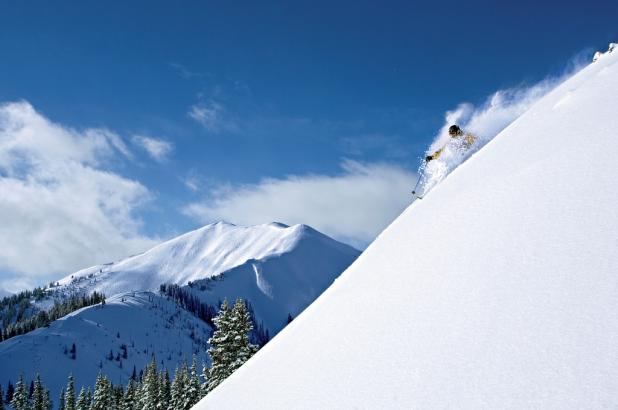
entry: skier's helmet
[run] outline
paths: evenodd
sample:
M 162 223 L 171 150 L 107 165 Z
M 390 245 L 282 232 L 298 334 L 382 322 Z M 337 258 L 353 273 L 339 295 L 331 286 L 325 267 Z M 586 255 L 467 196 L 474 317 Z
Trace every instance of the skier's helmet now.
M 459 126 L 455 125 L 451 125 L 453 126 L 450 126 L 448 132 L 451 137 L 459 135 L 463 132 L 462 131 Z

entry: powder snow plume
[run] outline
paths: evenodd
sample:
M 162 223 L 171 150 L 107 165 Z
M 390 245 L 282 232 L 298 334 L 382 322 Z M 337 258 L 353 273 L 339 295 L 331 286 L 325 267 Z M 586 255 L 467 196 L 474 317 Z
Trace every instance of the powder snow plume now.
M 584 60 L 584 53 L 580 53 L 569 62 L 561 74 L 548 77 L 541 81 L 532 85 L 515 87 L 499 90 L 492 94 L 481 104 L 477 106 L 467 102 L 461 103 L 454 109 L 446 112 L 444 124 L 437 134 L 426 155 L 432 154 L 443 146 L 444 148 L 439 158 L 428 163 L 423 162 L 419 168 L 419 174 L 423 175 L 419 192 L 426 193 L 447 176 L 453 170 L 490 141 L 525 112 L 542 97 L 547 94 L 564 81 L 585 66 L 589 62 Z M 468 148 L 464 147 L 462 142 L 458 140 L 451 140 L 448 134 L 448 128 L 454 124 L 459 125 L 466 134 L 474 135 L 476 139 L 473 145 Z

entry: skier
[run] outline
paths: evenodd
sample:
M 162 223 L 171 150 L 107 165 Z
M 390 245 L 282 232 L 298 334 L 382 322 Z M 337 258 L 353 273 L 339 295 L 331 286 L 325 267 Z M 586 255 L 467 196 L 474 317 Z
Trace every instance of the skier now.
M 470 134 L 464 134 L 460 127 L 456 125 L 450 126 L 448 131 L 449 135 L 452 139 L 457 139 L 461 141 L 463 148 L 468 149 L 476 141 L 476 137 Z M 432 155 L 428 155 L 425 159 L 426 162 L 439 158 L 446 146 L 446 145 L 436 151 Z

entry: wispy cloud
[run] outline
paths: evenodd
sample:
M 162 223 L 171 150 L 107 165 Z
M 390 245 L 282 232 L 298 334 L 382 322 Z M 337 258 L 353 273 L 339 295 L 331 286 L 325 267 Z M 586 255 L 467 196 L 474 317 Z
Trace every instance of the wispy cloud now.
M 51 121 L 39 113 L 27 102 L 0 104 L 0 272 L 5 272 L 0 279 L 0 288 L 15 290 L 24 286 L 30 286 L 53 275 L 63 274 L 100 262 L 113 260 L 146 249 L 156 242 L 140 233 L 140 222 L 133 213 L 152 196 L 150 191 L 141 184 L 111 171 L 107 165 L 131 156 L 130 151 L 118 135 L 106 129 L 76 130 Z
M 345 161 L 342 165 L 342 172 L 337 175 L 313 175 L 291 176 L 279 179 L 265 179 L 254 185 L 234 185 L 220 186 L 212 191 L 211 196 L 202 201 L 189 204 L 184 209 L 185 213 L 205 223 L 221 219 L 232 221 L 242 224 L 255 224 L 273 221 L 278 221 L 290 224 L 303 223 L 308 224 L 330 235 L 359 247 L 364 247 L 400 213 L 408 204 L 410 200 L 409 192 L 416 176 L 409 171 L 396 165 L 381 163 L 365 164 L 353 161 Z
M 236 122 L 231 119 L 227 113 L 224 107 L 221 103 L 212 100 L 208 102 L 201 102 L 190 107 L 188 114 L 189 116 L 200 124 L 207 130 L 213 133 L 226 132 L 237 132 L 239 127 Z
M 132 138 L 133 143 L 139 146 L 143 149 L 155 160 L 159 162 L 162 162 L 166 160 L 173 149 L 173 144 L 170 142 L 165 140 L 146 136 L 142 135 L 134 135 Z

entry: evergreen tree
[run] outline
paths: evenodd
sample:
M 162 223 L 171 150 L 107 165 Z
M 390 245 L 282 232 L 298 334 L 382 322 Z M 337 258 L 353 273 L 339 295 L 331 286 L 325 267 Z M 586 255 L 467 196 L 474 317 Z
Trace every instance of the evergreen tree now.
M 137 398 L 139 387 L 136 381 L 130 378 L 123 398 L 123 410 L 137 410 L 138 396 Z
M 4 410 L 4 395 L 1 384 L 0 386 L 0 410 Z
M 37 374 L 35 379 L 33 392 L 32 399 L 32 410 L 46 410 L 45 395 L 45 389 L 43 385 L 39 374 Z
M 28 396 L 28 389 L 25 384 L 23 380 L 23 375 L 20 375 L 18 381 L 16 385 L 14 394 L 11 403 L 10 403 L 14 410 L 30 410 L 30 404 Z
M 157 409 L 163 410 L 167 410 L 170 404 L 171 398 L 171 387 L 170 382 L 169 373 L 166 369 L 160 373 L 159 380 L 159 391 L 157 401 Z
M 203 397 L 207 394 L 208 390 L 209 373 L 209 369 L 206 363 L 203 364 L 202 373 L 202 378 L 204 381 L 202 385 L 201 386 L 201 396 Z
M 75 402 L 75 395 L 74 378 L 71 373 L 68 378 L 67 389 L 66 388 L 65 399 L 65 410 L 76 410 L 75 407 L 76 403 Z
M 9 380 L 7 388 L 5 403 L 11 403 L 14 393 L 14 387 L 10 380 Z
M 112 399 L 111 388 L 110 384 L 105 375 L 99 374 L 96 380 L 94 393 L 92 401 L 91 410 L 106 410 L 111 409 L 115 407 Z
M 257 346 L 253 345 L 249 342 L 249 334 L 252 328 L 251 318 L 245 304 L 242 299 L 238 299 L 235 303 L 234 307 L 230 309 L 226 300 L 222 303 L 220 312 L 214 320 L 217 329 L 213 334 L 209 341 L 210 346 L 208 353 L 211 359 L 212 365 L 209 372 L 208 387 L 208 391 L 211 391 L 250 358 L 257 350 Z
M 232 349 L 234 353 L 235 357 L 232 363 L 231 372 L 232 373 L 245 363 L 251 356 L 257 352 L 258 346 L 251 344 L 249 340 L 249 335 L 253 327 L 251 317 L 243 300 L 238 298 L 232 310 L 232 317 L 233 329 L 231 337 Z
M 140 399 L 138 403 L 138 408 L 142 410 L 151 410 L 157 408 L 157 400 L 159 393 L 159 380 L 155 358 L 153 357 L 152 361 L 148 365 L 144 374 L 140 391 Z
M 53 408 L 53 404 L 50 395 L 50 391 L 49 389 L 45 389 L 44 394 L 44 406 L 45 410 L 52 410 Z
M 199 377 L 198 373 L 197 368 L 196 358 L 194 357 L 190 371 L 188 388 L 187 393 L 186 401 L 189 408 L 196 404 L 201 398 L 201 389 Z
M 122 386 L 123 385 L 119 385 L 115 387 L 113 387 L 113 392 L 114 398 L 115 408 L 120 410 L 124 410 L 124 390 Z
M 87 402 L 87 398 L 86 391 L 84 387 L 82 387 L 78 396 L 76 403 L 76 410 L 88 410 L 89 407 Z
M 185 409 L 188 410 L 191 408 L 186 406 L 186 387 L 189 381 L 188 370 L 186 363 L 183 363 L 180 368 L 176 368 L 175 377 L 171 389 L 171 401 L 169 406 L 169 410 L 181 410 Z
M 208 391 L 212 390 L 226 378 L 230 373 L 229 369 L 231 368 L 232 356 L 231 347 L 228 338 L 231 334 L 232 327 L 231 318 L 231 312 L 227 300 L 223 300 L 218 315 L 213 319 L 216 329 L 208 342 L 210 346 L 208 353 L 211 359 L 212 364 L 209 373 Z
M 93 400 L 93 395 L 92 391 L 90 387 L 88 387 L 86 395 L 87 409 L 91 409 L 94 398 Z
M 59 398 L 59 410 L 66 410 L 65 407 L 65 394 L 64 387 L 61 391 Z

